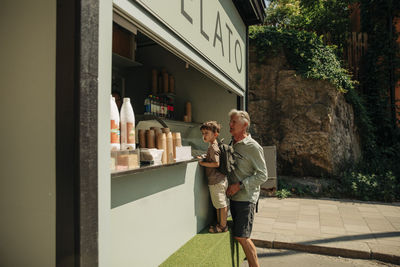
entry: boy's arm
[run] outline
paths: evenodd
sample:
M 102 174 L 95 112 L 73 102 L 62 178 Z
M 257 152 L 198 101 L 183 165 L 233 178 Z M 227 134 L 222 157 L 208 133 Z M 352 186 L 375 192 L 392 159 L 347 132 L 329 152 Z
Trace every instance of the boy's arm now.
M 214 168 L 218 168 L 220 164 L 219 163 L 219 154 L 216 150 L 215 152 L 215 147 L 212 147 L 212 149 L 208 149 L 206 158 L 210 158 L 209 159 L 208 161 L 200 161 L 199 163 L 201 166 Z
M 207 167 L 218 168 L 219 166 L 219 162 L 211 162 L 199 161 L 199 164 L 202 166 Z

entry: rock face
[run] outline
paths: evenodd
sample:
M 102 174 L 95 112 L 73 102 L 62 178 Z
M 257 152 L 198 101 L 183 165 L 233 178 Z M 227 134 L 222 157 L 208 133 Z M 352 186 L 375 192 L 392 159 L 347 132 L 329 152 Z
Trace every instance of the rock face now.
M 342 163 L 357 160 L 360 156 L 360 145 L 354 122 L 353 108 L 345 100 L 343 94 L 338 92 L 336 88 L 327 81 L 323 81 L 304 79 L 289 66 L 283 54 L 266 60 L 260 64 L 257 60 L 255 53 L 250 52 L 249 79 L 249 111 L 252 121 L 251 133 L 264 146 L 275 145 L 277 149 L 277 162 L 278 174 L 282 175 L 305 176 L 329 176 L 338 171 Z

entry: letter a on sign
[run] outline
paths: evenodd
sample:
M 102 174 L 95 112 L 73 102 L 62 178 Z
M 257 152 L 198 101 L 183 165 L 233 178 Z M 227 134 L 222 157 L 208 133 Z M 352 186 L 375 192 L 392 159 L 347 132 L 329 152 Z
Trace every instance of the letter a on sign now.
M 222 30 L 221 28 L 220 15 L 218 10 L 217 15 L 215 29 L 214 36 L 213 45 L 215 48 L 216 40 L 217 38 L 221 43 L 222 54 L 224 57 L 224 52 L 222 36 Z M 217 30 L 219 30 L 219 34 L 217 34 Z

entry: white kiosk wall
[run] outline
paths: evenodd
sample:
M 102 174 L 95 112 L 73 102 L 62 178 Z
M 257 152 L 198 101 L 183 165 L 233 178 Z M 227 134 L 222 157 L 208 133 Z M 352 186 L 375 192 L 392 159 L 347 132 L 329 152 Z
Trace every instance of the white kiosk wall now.
M 55 153 L 55 85 L 56 39 L 56 1 L 47 0 L 37 1 L 18 1 L 6 0 L 1 2 L 0 15 L 0 33 L 1 37 L 0 62 L 0 75 L 2 96 L 0 98 L 0 120 L 2 124 L 2 131 L 0 174 L 0 211 L 1 215 L 0 226 L 0 266 L 27 266 L 48 267 L 55 266 Z

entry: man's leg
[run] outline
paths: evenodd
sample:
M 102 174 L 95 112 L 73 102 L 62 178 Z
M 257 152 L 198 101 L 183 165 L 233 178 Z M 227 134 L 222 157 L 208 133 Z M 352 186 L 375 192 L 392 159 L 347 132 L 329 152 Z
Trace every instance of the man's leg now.
M 258 259 L 257 254 L 256 248 L 250 238 L 251 234 L 254 216 L 255 207 L 254 203 L 247 202 L 243 202 L 231 201 L 231 210 L 232 216 L 234 213 L 233 220 L 234 224 L 233 233 L 234 237 L 241 245 L 244 251 L 250 267 L 259 267 Z
M 256 248 L 254 244 L 250 238 L 234 237 L 241 245 L 245 253 L 247 260 L 249 264 L 249 267 L 259 267 L 258 259 L 257 254 Z

